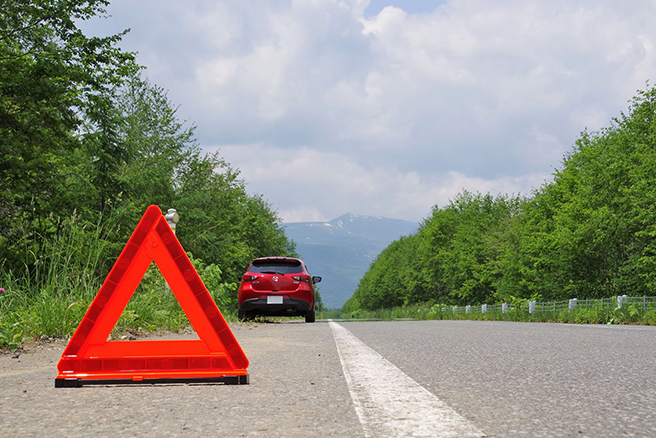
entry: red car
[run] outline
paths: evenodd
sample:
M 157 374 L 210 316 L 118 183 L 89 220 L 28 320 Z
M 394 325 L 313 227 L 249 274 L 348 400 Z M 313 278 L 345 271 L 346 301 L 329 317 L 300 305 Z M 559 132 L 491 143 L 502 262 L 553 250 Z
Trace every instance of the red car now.
M 242 277 L 238 292 L 238 316 L 240 320 L 249 319 L 257 315 L 270 316 L 304 316 L 306 322 L 315 322 L 315 295 L 314 284 L 321 282 L 321 277 L 311 277 L 304 263 L 300 259 L 284 257 L 265 257 L 256 259 L 251 263 L 247 271 Z

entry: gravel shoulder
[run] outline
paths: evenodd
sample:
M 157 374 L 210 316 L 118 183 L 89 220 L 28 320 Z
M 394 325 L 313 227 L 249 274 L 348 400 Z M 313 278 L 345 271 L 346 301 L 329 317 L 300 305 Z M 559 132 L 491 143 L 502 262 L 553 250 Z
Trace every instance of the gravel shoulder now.
M 348 392 L 330 328 L 324 323 L 307 324 L 293 321 L 280 324 L 231 324 L 231 328 L 250 361 L 250 385 L 199 384 L 86 386 L 82 388 L 54 388 L 57 364 L 66 344 L 61 340 L 25 344 L 22 354 L 5 353 L 0 355 L 0 423 L 5 437 L 162 436 L 362 436 L 362 431 Z M 196 338 L 195 334 L 180 335 L 159 333 L 151 335 L 147 339 L 171 339 Z

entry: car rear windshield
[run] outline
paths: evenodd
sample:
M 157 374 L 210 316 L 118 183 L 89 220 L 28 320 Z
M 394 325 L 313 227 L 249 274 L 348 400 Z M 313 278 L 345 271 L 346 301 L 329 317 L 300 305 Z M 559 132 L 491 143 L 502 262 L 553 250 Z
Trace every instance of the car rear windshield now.
M 252 264 L 249 272 L 256 273 L 272 273 L 287 274 L 302 273 L 303 269 L 300 262 L 296 261 L 257 261 Z

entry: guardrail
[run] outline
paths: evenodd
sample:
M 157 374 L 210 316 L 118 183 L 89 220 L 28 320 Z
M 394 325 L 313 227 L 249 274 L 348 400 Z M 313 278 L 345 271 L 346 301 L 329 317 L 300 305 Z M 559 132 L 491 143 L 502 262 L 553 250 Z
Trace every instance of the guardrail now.
M 462 313 L 507 313 L 511 310 L 519 311 L 524 310 L 529 313 L 544 312 L 557 312 L 565 310 L 573 310 L 577 308 L 597 307 L 618 308 L 625 306 L 634 306 L 639 309 L 643 310 L 656 309 L 656 297 L 647 296 L 639 297 L 629 297 L 625 295 L 610 298 L 590 299 L 580 300 L 575 298 L 567 300 L 539 302 L 533 301 L 526 302 L 516 306 L 510 303 L 474 305 L 445 307 L 440 308 L 442 312 L 457 314 Z

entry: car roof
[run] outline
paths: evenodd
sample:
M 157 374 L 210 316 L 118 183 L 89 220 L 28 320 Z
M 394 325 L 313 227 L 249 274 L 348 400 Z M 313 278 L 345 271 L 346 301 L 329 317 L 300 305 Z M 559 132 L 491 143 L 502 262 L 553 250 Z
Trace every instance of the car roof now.
M 280 261 L 299 262 L 303 264 L 304 264 L 301 259 L 289 257 L 272 256 L 270 257 L 263 257 L 254 259 L 252 263 L 258 262 L 275 261 Z

